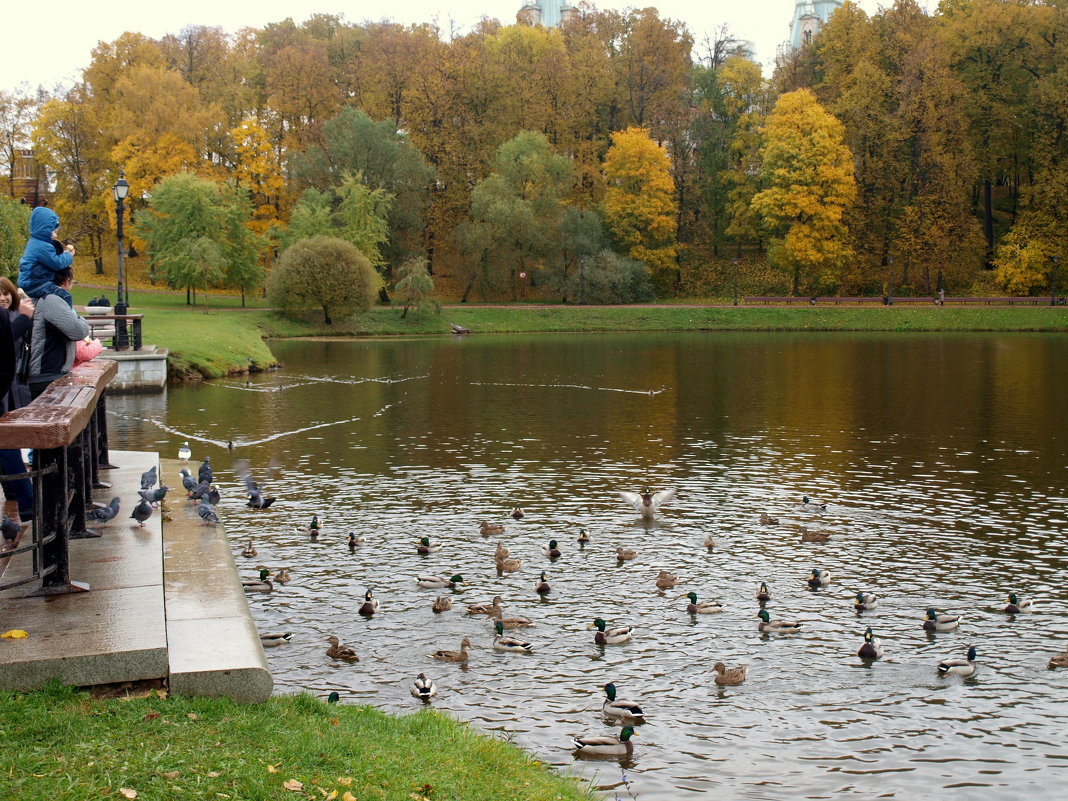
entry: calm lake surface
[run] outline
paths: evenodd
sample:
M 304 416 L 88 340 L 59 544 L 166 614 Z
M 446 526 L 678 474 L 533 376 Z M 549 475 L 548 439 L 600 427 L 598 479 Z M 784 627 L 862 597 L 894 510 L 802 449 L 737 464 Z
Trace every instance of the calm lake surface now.
M 249 599 L 260 631 L 293 631 L 292 643 L 266 652 L 279 692 L 339 690 L 345 700 L 403 713 L 420 706 L 408 693 L 413 676 L 424 671 L 439 687 L 434 706 L 512 740 L 565 773 L 581 774 L 617 798 L 927 798 L 948 790 L 955 799 L 1063 798 L 1068 764 L 1068 671 L 1047 671 L 1048 658 L 1068 646 L 1068 335 L 724 334 L 480 336 L 448 339 L 275 342 L 271 347 L 287 367 L 277 372 L 170 388 L 166 397 L 117 396 L 109 401 L 113 447 L 156 450 L 170 458 L 189 439 L 195 462 L 210 454 L 223 497 L 220 509 L 242 574 L 252 579 L 258 566 L 291 568 L 293 582 Z M 575 758 L 569 745 L 572 734 L 619 732 L 600 715 L 607 681 L 646 709 L 631 760 Z M 532 655 L 496 654 L 488 622 L 463 610 L 500 594 L 507 614 L 528 616 L 537 625 L 516 633 L 535 645 Z M 679 491 L 655 524 L 646 527 L 615 493 L 647 486 Z M 455 573 L 467 581 L 450 612 L 434 614 L 430 605 L 442 591 L 416 588 L 416 575 Z M 266 512 L 251 512 L 231 465 L 243 457 L 278 502 Z M 754 593 L 762 579 L 771 585 L 771 617 L 803 621 L 800 634 L 760 635 Z M 629 644 L 597 647 L 588 626 L 595 617 L 637 628 Z M 968 679 L 938 677 L 938 661 L 964 653 L 977 646 L 979 671 Z M 966 616 L 957 632 L 927 635 L 919 625 L 928 606 Z M 712 681 L 715 661 L 750 668 L 744 685 L 719 689 Z M 429 652 L 457 648 L 463 635 L 474 643 L 467 667 L 435 662 Z M 866 665 L 855 655 L 869 624 L 883 643 L 885 658 Z M 356 665 L 333 662 L 324 655 L 330 633 L 359 651 Z M 1041 601 L 1035 612 L 1014 617 L 1002 613 L 1008 591 Z M 681 592 L 724 603 L 719 614 L 689 616 Z M 524 563 L 516 573 L 498 575 L 492 556 L 499 541 Z M 381 600 L 381 613 L 366 621 L 356 613 L 367 587 Z M 858 616 L 851 603 L 857 591 L 877 593 L 879 609 Z M 831 571 L 831 585 L 811 591 L 804 580 L 814 566 Z M 678 588 L 661 592 L 653 583 L 661 568 L 680 575 Z M 830 533 L 827 544 L 801 543 L 801 526 Z M 320 542 L 310 543 L 306 526 L 315 512 L 324 520 Z M 822 517 L 800 509 L 804 494 L 829 505 Z M 416 555 L 420 535 L 442 542 L 440 553 Z M 614 557 L 618 544 L 639 550 L 638 559 L 621 564 Z M 479 536 L 481 520 L 507 526 L 501 536 Z M 545 599 L 532 590 L 542 569 L 553 587 Z M 555 563 L 541 553 L 551 537 L 565 552 Z M 353 554 L 344 543 L 349 530 L 367 538 Z M 251 536 L 260 554 L 250 560 L 239 553 Z M 583 550 L 575 542 L 581 526 L 593 537 Z M 760 525 L 761 511 L 779 518 L 776 525 Z

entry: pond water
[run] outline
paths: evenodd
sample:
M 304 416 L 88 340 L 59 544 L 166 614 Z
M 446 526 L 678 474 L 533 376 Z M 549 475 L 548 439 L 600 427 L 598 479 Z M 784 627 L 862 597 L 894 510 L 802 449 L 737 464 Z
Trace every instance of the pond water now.
M 1068 336 L 731 334 L 476 336 L 449 339 L 273 342 L 286 367 L 276 372 L 170 388 L 166 397 L 118 396 L 110 401 L 113 447 L 156 450 L 170 457 L 189 439 L 195 461 L 210 454 L 223 495 L 220 507 L 241 573 L 252 578 L 258 565 L 291 568 L 293 582 L 249 599 L 260 629 L 293 631 L 292 643 L 266 652 L 279 692 L 339 690 L 345 700 L 403 713 L 420 705 L 408 692 L 413 677 L 424 671 L 439 687 L 434 704 L 621 798 L 918 797 L 949 789 L 955 798 L 1062 798 L 1068 757 L 1068 670 L 1047 670 L 1048 658 L 1068 646 L 1068 496 Z M 571 735 L 618 732 L 600 713 L 607 681 L 646 709 L 631 758 L 591 760 L 572 755 Z M 507 615 L 528 616 L 536 625 L 517 633 L 534 645 L 532 654 L 497 654 L 488 622 L 463 610 L 501 594 Z M 646 487 L 678 490 L 654 524 L 645 526 L 615 492 Z M 264 513 L 249 510 L 232 464 L 246 458 L 277 503 Z M 769 582 L 771 616 L 804 622 L 798 635 L 761 635 L 754 595 L 759 581 Z M 416 575 L 458 573 L 467 582 L 445 614 L 430 611 L 440 591 L 416 587 Z M 597 617 L 637 628 L 630 643 L 598 647 L 588 626 Z M 971 644 L 978 648 L 978 672 L 968 679 L 936 675 L 941 658 L 964 655 Z M 920 624 L 927 606 L 965 616 L 955 632 L 927 635 Z M 712 664 L 748 665 L 748 679 L 738 687 L 716 688 Z M 432 650 L 457 648 L 464 635 L 474 644 L 466 667 L 430 660 Z M 885 658 L 867 665 L 855 655 L 869 624 L 883 643 Z M 336 663 L 324 655 L 330 633 L 358 650 L 359 664 Z M 1013 617 L 1001 612 L 1008 591 L 1041 601 L 1034 612 Z M 517 572 L 498 575 L 492 554 L 500 541 L 523 563 Z M 690 616 L 681 593 L 724 604 L 719 614 Z M 851 604 L 858 590 L 879 595 L 878 610 L 858 615 Z M 356 614 L 367 587 L 381 601 L 381 613 L 368 620 Z M 830 586 L 811 591 L 804 580 L 814 566 L 831 572 Z M 677 588 L 659 591 L 654 580 L 662 568 L 680 576 Z M 416 555 L 421 535 L 442 542 L 440 553 Z M 310 542 L 306 526 L 315 512 L 324 522 L 319 542 Z M 801 542 L 801 527 L 831 535 L 825 544 Z M 800 508 L 805 495 L 829 505 L 822 516 Z M 505 524 L 500 536 L 480 537 L 479 521 Z M 541 551 L 553 537 L 564 553 L 553 563 Z M 543 569 L 553 590 L 544 598 L 533 591 Z M 367 539 L 351 554 L 344 543 L 350 530 Z M 640 551 L 634 561 L 617 562 L 619 544 Z M 575 543 L 581 526 L 593 537 L 583 550 Z M 253 537 L 258 557 L 239 555 Z M 761 511 L 779 522 L 761 526 Z

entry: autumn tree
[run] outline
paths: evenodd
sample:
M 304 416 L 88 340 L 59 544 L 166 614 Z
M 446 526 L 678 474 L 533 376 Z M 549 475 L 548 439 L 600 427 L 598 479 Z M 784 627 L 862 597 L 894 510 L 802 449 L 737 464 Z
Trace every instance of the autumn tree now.
M 769 259 L 791 277 L 792 293 L 797 296 L 801 289 L 834 288 L 838 284 L 841 267 L 850 254 L 843 217 L 856 193 L 851 152 L 844 144 L 842 124 L 822 108 L 811 91 L 804 89 L 782 95 L 767 119 L 762 150 L 761 178 L 764 187 L 753 199 L 752 204 L 770 238 Z
M 18 265 L 26 244 L 29 234 L 30 207 L 12 199 L 0 197 L 0 275 L 15 278 L 18 273 Z
M 31 136 L 33 121 L 37 114 L 41 98 L 30 92 L 28 86 L 24 84 L 10 92 L 0 89 L 0 158 L 6 169 L 7 182 L 6 193 L 9 197 L 14 197 L 14 184 L 18 150 L 27 147 Z
M 404 306 L 400 317 L 405 318 L 410 308 L 414 307 L 417 311 L 428 305 L 430 297 L 434 289 L 434 281 L 428 270 L 426 259 L 418 258 L 410 258 L 403 263 L 394 271 L 395 283 L 393 299 L 394 304 Z
M 652 141 L 646 129 L 632 127 L 612 134 L 612 145 L 605 158 L 603 168 L 606 186 L 603 208 L 606 226 L 621 249 L 632 258 L 645 263 L 652 273 L 654 283 L 660 291 L 677 291 L 679 274 L 676 256 L 677 209 L 669 158 L 665 149 Z
M 351 243 L 333 237 L 318 236 L 298 241 L 282 253 L 268 280 L 268 297 L 272 306 L 293 313 L 309 308 L 322 309 L 324 324 L 331 325 L 335 316 L 345 315 L 369 308 L 379 288 L 380 279 L 367 257 Z
M 483 295 L 493 291 L 507 291 L 513 300 L 518 299 L 520 274 L 525 271 L 536 283 L 538 274 L 558 246 L 558 232 L 563 213 L 563 201 L 571 188 L 573 173 L 567 159 L 553 152 L 545 134 L 523 131 L 498 149 L 491 174 L 476 185 L 471 197 L 470 219 L 457 229 L 457 238 L 465 256 L 463 303 L 476 288 Z
M 279 211 L 285 187 L 280 164 L 264 129 L 255 118 L 248 118 L 230 132 L 236 155 L 236 161 L 232 176 L 235 181 L 249 192 L 253 206 L 251 226 L 254 231 L 262 235 L 279 223 Z

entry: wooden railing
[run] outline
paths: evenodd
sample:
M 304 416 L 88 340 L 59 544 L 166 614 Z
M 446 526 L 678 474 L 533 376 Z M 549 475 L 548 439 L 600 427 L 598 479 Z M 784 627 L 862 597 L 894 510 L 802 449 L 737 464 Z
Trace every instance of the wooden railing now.
M 87 590 L 89 586 L 71 579 L 68 552 L 68 540 L 99 535 L 86 528 L 86 508 L 90 504 L 92 488 L 110 486 L 99 481 L 99 470 L 109 467 L 105 387 L 117 373 L 117 363 L 111 360 L 97 359 L 78 366 L 66 376 L 54 382 L 30 404 L 0 417 L 0 449 L 30 448 L 34 450 L 34 466 L 28 473 L 2 476 L 6 479 L 31 478 L 34 492 L 34 516 L 29 545 L 24 541 L 14 550 L 3 555 L 5 559 L 22 552 L 32 553 L 32 565 L 29 575 L 0 583 L 0 590 L 40 580 L 41 586 L 34 594 L 50 595 Z

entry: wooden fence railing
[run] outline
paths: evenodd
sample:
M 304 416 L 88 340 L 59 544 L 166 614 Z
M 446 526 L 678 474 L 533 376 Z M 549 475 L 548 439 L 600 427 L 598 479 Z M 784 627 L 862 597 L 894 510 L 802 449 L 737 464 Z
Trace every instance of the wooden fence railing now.
M 88 590 L 88 586 L 71 578 L 68 551 L 68 540 L 98 535 L 86 529 L 86 508 L 90 504 L 92 488 L 110 486 L 99 481 L 99 471 L 109 466 L 106 412 L 106 386 L 117 373 L 116 361 L 97 359 L 78 366 L 67 376 L 54 382 L 30 404 L 0 417 L 0 449 L 30 448 L 34 450 L 34 465 L 30 472 L 2 478 L 31 478 L 34 492 L 34 517 L 29 544 L 22 542 L 16 550 L 7 552 L 5 558 L 24 552 L 32 553 L 31 574 L 6 582 L 0 581 L 0 590 L 40 580 L 40 588 L 32 594 L 50 595 Z

